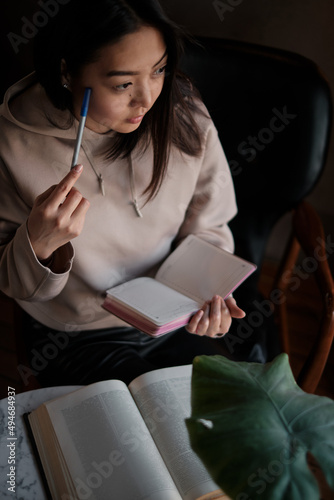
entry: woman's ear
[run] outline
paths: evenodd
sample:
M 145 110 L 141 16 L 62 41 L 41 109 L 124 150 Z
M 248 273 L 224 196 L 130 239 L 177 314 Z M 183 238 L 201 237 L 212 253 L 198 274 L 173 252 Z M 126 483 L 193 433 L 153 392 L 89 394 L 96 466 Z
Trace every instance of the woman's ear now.
M 68 90 L 70 90 L 70 77 L 67 69 L 67 65 L 65 59 L 61 59 L 61 82 L 62 86 Z

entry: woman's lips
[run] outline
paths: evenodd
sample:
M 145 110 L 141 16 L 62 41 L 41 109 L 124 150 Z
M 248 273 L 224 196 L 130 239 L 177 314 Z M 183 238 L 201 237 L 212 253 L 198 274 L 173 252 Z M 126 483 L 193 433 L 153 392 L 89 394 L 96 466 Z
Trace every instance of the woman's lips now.
M 138 116 L 128 119 L 128 122 L 132 124 L 136 124 L 140 123 L 144 116 L 145 115 L 138 115 Z

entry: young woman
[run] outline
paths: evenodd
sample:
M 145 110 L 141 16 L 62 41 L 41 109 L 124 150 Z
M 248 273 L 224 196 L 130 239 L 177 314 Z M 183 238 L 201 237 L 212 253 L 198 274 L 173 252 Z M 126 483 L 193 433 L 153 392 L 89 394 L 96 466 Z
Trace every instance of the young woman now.
M 26 314 L 26 336 L 35 370 L 44 384 L 83 384 L 106 378 L 118 378 L 128 381 L 139 374 L 159 367 L 190 363 L 196 354 L 218 353 L 217 341 L 211 339 L 228 332 L 232 317 L 240 318 L 244 315 L 231 296 L 226 301 L 216 295 L 195 314 L 185 329 L 154 339 L 130 327 L 101 307 L 105 290 L 131 278 L 141 275 L 153 275 L 166 256 L 189 234 L 194 234 L 233 252 L 233 239 L 227 224 L 236 212 L 234 192 L 227 162 L 212 122 L 189 81 L 178 69 L 181 46 L 181 32 L 166 18 L 156 0 L 70 0 L 38 35 L 35 41 L 35 72 L 9 89 L 1 108 L 0 127 L 1 184 L 0 223 L 1 291 L 15 298 Z M 76 137 L 82 99 L 87 86 L 92 92 L 78 165 L 69 172 Z

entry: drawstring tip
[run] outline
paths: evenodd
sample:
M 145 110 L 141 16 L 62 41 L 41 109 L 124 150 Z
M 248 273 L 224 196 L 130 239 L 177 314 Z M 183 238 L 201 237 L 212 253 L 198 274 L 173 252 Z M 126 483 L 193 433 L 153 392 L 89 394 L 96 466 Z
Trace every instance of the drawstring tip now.
M 133 203 L 134 208 L 138 217 L 142 218 L 143 216 L 143 215 L 138 206 L 138 204 L 136 200 L 134 200 Z
M 104 197 L 105 195 L 104 181 L 103 179 L 101 173 L 98 178 L 101 192 Z

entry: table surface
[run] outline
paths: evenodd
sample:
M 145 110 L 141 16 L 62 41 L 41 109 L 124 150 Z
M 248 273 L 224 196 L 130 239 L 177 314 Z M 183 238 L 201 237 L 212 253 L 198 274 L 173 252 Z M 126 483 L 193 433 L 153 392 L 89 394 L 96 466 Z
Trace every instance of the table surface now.
M 18 394 L 15 397 L 15 402 L 14 406 L 9 406 L 8 398 L 0 400 L 0 499 L 23 500 L 43 500 L 47 499 L 40 473 L 23 417 L 24 413 L 30 412 L 35 409 L 44 402 L 68 393 L 78 388 L 78 386 L 64 386 L 60 387 L 43 388 Z M 14 436 L 10 435 L 8 427 L 8 410 L 15 410 L 15 427 Z M 6 482 L 10 480 L 11 466 L 15 466 L 15 493 L 8 490 L 11 484 Z

